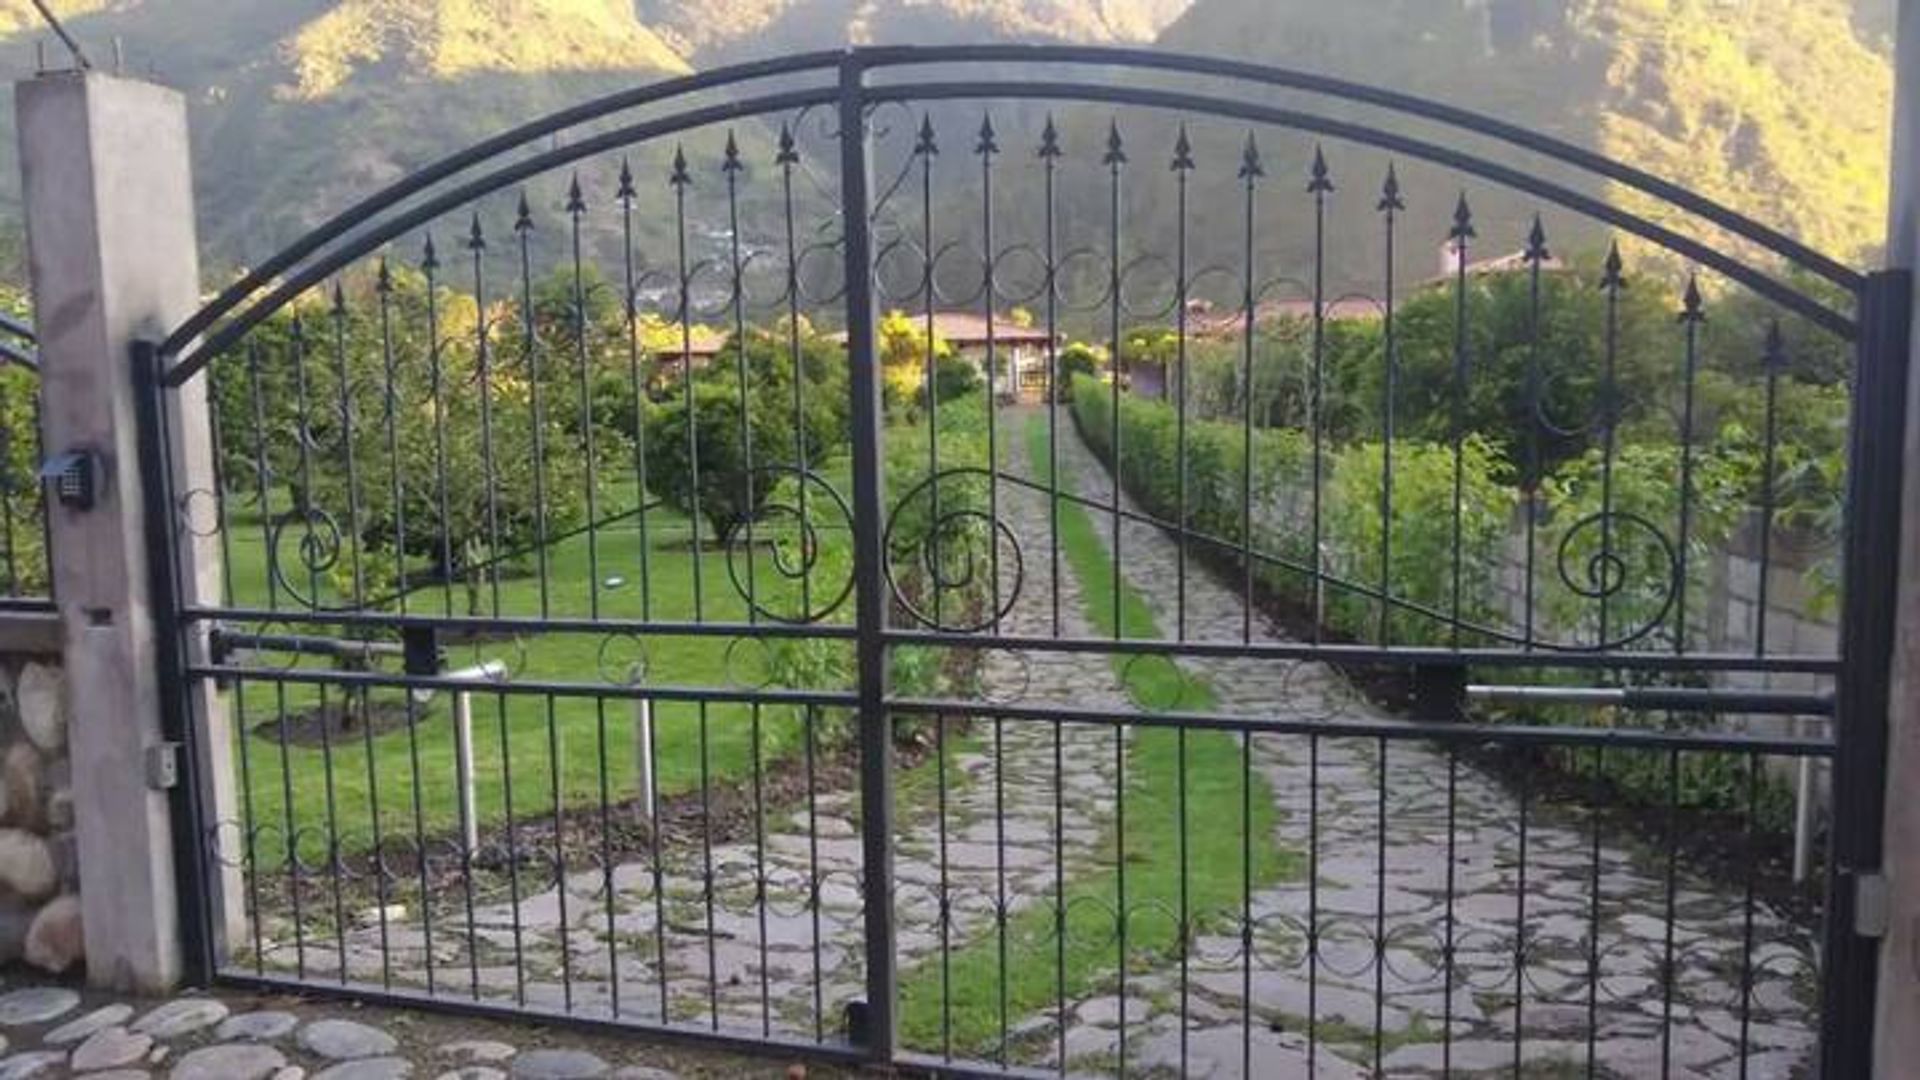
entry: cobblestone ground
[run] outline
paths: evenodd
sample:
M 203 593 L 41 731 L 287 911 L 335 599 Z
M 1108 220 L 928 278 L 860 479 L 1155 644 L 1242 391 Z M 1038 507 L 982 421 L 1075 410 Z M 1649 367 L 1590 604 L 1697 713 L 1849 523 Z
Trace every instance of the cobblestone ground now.
M 168 1000 L 120 998 L 51 985 L 26 985 L 0 989 L 0 1080 L 85 1076 L 95 1080 L 391 1080 L 407 1076 L 421 1080 L 741 1080 L 828 1080 L 849 1074 L 827 1067 L 800 1068 L 790 1061 L 646 1045 L 634 1040 L 546 1030 L 532 1023 L 511 1023 L 239 993 L 182 996 Z
M 1520 800 L 1505 784 L 1425 742 L 1258 736 L 1253 746 L 1284 812 L 1280 842 L 1318 855 L 1312 880 L 1260 891 L 1252 901 L 1257 941 L 1251 966 L 1232 938 L 1196 941 L 1195 956 L 1229 958 L 1222 964 L 1196 964 L 1191 980 L 1203 1007 L 1189 1011 L 1189 1069 L 1199 1075 L 1239 1076 L 1243 1035 L 1252 1028 L 1258 1075 L 1306 1074 L 1298 1043 L 1273 1032 L 1303 1030 L 1310 1010 L 1329 1031 L 1318 1075 L 1364 1075 L 1373 1070 L 1372 1031 L 1380 1025 L 1380 1070 L 1387 1075 L 1513 1070 L 1517 998 L 1521 1061 L 1531 1071 L 1551 1073 L 1557 1061 L 1584 1065 L 1591 1053 L 1602 1071 L 1625 1077 L 1660 1075 L 1664 1044 L 1675 1076 L 1795 1077 L 1810 1066 L 1813 954 L 1809 933 L 1763 903 L 1754 903 L 1745 1061 L 1740 1051 L 1748 934 L 1744 892 L 1676 867 L 1673 896 L 1673 993 L 1670 1013 L 1661 975 L 1667 956 L 1667 859 L 1613 828 L 1595 838 L 1590 818 L 1568 805 L 1529 806 L 1522 919 Z M 1210 686 L 1222 710 L 1253 716 L 1385 718 L 1323 664 L 1204 658 L 1182 663 Z M 1177 542 L 1150 524 L 1122 521 L 1121 572 L 1166 627 L 1174 625 L 1180 590 Z M 1241 637 L 1243 608 L 1237 591 L 1207 573 L 1188 571 L 1185 584 L 1188 633 L 1193 639 L 1233 641 Z M 1179 991 L 1175 975 L 1135 981 L 1141 1000 L 1128 1014 L 1150 1016 L 1137 1036 L 1142 1064 L 1179 1062 L 1179 1016 L 1145 1006 Z M 1085 496 L 1110 499 L 1111 475 L 1076 437 L 1061 445 L 1062 469 Z M 1450 918 L 1455 946 L 1450 1047 L 1441 1037 L 1448 1014 L 1443 946 Z M 1305 929 L 1318 907 L 1319 956 L 1307 957 Z M 1527 927 L 1526 960 L 1516 981 L 1515 926 Z M 1255 1025 L 1240 1024 L 1249 965 Z M 1289 636 L 1256 614 L 1255 639 Z M 1332 1055 L 1355 1068 L 1327 1067 Z
M 1068 1004 L 1064 1041 L 1048 1008 L 1013 1025 L 1015 1059 L 1054 1067 L 1063 1040 L 1073 1073 L 1103 1072 L 1125 1043 L 1130 1070 L 1218 1077 L 1414 1075 L 1514 1069 L 1551 1075 L 1595 1061 L 1603 1075 L 1656 1076 L 1664 1052 L 1676 1077 L 1795 1077 L 1811 1054 L 1809 933 L 1757 902 L 1749 931 L 1741 890 L 1674 869 L 1671 993 L 1662 977 L 1668 950 L 1668 860 L 1615 828 L 1596 832 L 1581 808 L 1539 799 L 1523 819 L 1517 795 L 1475 766 L 1418 741 L 1258 735 L 1247 753 L 1279 802 L 1278 845 L 1314 858 L 1313 873 L 1251 896 L 1255 948 L 1247 956 L 1237 930 L 1198 937 L 1184 979 L 1174 964 L 1130 976 L 1124 1011 L 1111 989 Z M 615 866 L 610 897 L 598 868 L 525 887 L 517 908 L 490 882 L 469 917 L 457 887 L 435 897 L 433 935 L 401 904 L 342 933 L 344 951 L 307 941 L 297 955 L 284 919 L 269 927 L 265 965 L 419 989 L 432 980 L 437 992 L 643 1022 L 666 1019 L 805 1038 L 834 1037 L 863 980 L 857 794 L 823 789 L 811 801 L 767 815 L 764 841 L 667 847 L 657 871 L 651 858 Z M 898 964 L 907 971 L 993 929 L 1000 895 L 1012 912 L 1052 901 L 1057 877 L 1106 871 L 1097 852 L 1114 815 L 1113 729 L 1052 724 L 1009 721 L 952 728 L 944 783 L 920 782 L 904 795 L 896 843 Z M 1203 658 L 1182 662 L 1228 712 L 1259 717 L 1384 717 L 1322 664 Z M 1121 712 L 1130 707 L 1112 666 L 1099 656 L 987 654 L 984 695 Z M 1027 551 L 1024 582 L 1003 629 L 1017 635 L 1054 633 L 1046 499 L 1010 483 L 1001 489 L 1002 514 Z M 1121 531 L 1122 571 L 1166 629 L 1174 625 L 1180 590 L 1175 542 L 1152 526 L 1129 521 Z M 1195 568 L 1185 576 L 1188 634 L 1199 639 L 1239 640 L 1243 611 L 1236 591 Z M 1105 499 L 1109 476 L 1063 422 L 1062 466 L 1084 496 Z M 1089 635 L 1077 583 L 1063 569 L 1060 633 Z M 1516 974 L 1515 926 L 1527 926 L 1526 960 Z M 1449 925 L 1455 950 L 1451 978 L 1443 961 Z M 943 891 L 953 913 L 944 934 L 938 914 Z M 701 882 L 713 866 L 711 911 Z M 1262 620 L 1257 636 L 1285 637 Z

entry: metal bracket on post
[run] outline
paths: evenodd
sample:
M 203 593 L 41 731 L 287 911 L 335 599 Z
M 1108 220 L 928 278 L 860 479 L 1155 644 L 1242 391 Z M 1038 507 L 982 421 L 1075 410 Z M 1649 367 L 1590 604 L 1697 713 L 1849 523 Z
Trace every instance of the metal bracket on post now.
M 1413 669 L 1412 712 L 1417 722 L 1452 723 L 1465 719 L 1468 690 L 1468 669 L 1464 663 L 1417 664 Z

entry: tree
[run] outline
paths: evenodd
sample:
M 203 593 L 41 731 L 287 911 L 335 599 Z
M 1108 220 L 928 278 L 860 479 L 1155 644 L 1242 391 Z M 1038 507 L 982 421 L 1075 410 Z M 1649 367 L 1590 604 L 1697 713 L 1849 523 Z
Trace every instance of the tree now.
M 730 341 L 707 367 L 695 373 L 692 386 L 679 388 L 649 412 L 645 430 L 651 486 L 668 503 L 708 524 L 707 539 L 724 542 L 742 523 L 758 517 L 776 488 L 799 467 L 815 470 L 823 459 L 847 442 L 850 403 L 844 350 L 802 327 L 797 355 L 789 338 L 756 330 Z
M 254 504 L 270 547 L 274 588 L 308 604 L 363 603 L 394 588 L 457 578 L 466 583 L 469 611 L 478 611 L 485 581 L 507 563 L 585 524 L 590 472 L 600 484 L 631 454 L 623 437 L 582 417 L 580 398 L 549 382 L 547 346 L 537 336 L 529 354 L 516 310 L 505 304 L 488 311 L 484 332 L 474 300 L 440 287 L 429 292 L 424 274 L 397 268 L 377 279 L 353 281 L 335 297 L 309 296 L 284 307 L 217 364 L 212 375 L 224 486 Z M 543 391 L 536 406 L 532 373 L 538 368 Z
M 929 329 L 924 318 L 917 318 L 899 310 L 889 311 L 881 320 L 878 329 L 878 342 L 886 404 L 888 411 L 912 414 L 917 412 L 916 405 L 924 402 L 926 386 L 930 378 L 938 378 L 929 368 L 929 349 L 935 363 L 953 357 L 953 350 L 947 342 Z

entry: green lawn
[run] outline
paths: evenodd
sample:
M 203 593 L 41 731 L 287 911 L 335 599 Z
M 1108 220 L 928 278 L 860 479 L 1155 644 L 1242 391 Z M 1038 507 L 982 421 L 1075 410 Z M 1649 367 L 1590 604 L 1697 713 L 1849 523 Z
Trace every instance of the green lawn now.
M 946 959 L 935 957 L 905 972 L 900 983 L 904 1042 L 916 1049 L 992 1054 L 1004 1029 L 1035 1013 L 1050 1010 L 1063 994 L 1069 1001 L 1093 993 L 1114 980 L 1122 962 L 1113 917 L 1121 892 L 1119 846 L 1124 835 L 1126 907 L 1135 913 L 1127 927 L 1126 969 L 1146 970 L 1179 953 L 1183 886 L 1187 915 L 1195 927 L 1225 927 L 1239 911 L 1245 889 L 1303 874 L 1304 860 L 1274 843 L 1276 812 L 1265 779 L 1243 768 L 1242 739 L 1230 733 L 1139 728 L 1126 758 L 1125 833 L 1111 827 L 1097 855 L 1099 866 L 1079 870 L 1065 885 L 1066 935 L 1064 953 L 1056 954 L 1054 898 L 1032 903 L 1007 921 L 1004 968 L 997 929 L 956 947 Z M 1087 618 L 1098 631 L 1139 639 L 1163 636 L 1146 602 L 1123 582 L 1116 613 L 1112 588 L 1112 563 L 1085 508 L 1062 498 L 1059 503 L 1061 554 L 1082 588 Z M 1117 656 L 1112 663 L 1132 700 L 1143 709 L 1210 709 L 1216 702 L 1204 683 L 1187 679 L 1164 657 L 1126 664 Z M 1045 425 L 1036 418 L 1026 431 L 1034 476 L 1044 482 L 1049 470 Z
M 419 713 L 412 733 L 402 727 L 371 739 L 372 769 L 365 731 L 329 746 L 283 748 L 259 733 L 242 739 L 252 820 L 277 831 L 291 814 L 305 850 L 314 850 L 328 830 L 331 773 L 331 822 L 349 851 L 370 846 L 377 790 L 379 827 L 388 833 L 415 829 L 415 756 L 417 750 L 419 816 L 428 835 L 451 828 L 458 821 L 451 695 L 441 692 Z M 520 817 L 599 801 L 603 768 L 611 800 L 630 798 L 636 792 L 632 708 L 626 700 L 478 692 L 473 698 L 476 803 L 482 822 L 503 820 L 511 770 L 513 810 Z M 604 681 L 602 649 L 615 679 L 640 653 L 632 641 L 594 633 L 554 633 L 447 647 L 449 669 L 497 658 L 511 665 L 517 679 L 589 684 Z M 767 653 L 757 641 L 730 646 L 729 639 L 657 636 L 646 639 L 644 657 L 648 678 L 675 686 L 754 687 L 767 679 Z M 654 618 L 691 618 L 694 559 L 686 545 L 687 530 L 665 513 L 649 511 L 649 584 Z M 700 705 L 662 701 L 654 705 L 657 773 L 664 794 L 698 789 L 703 766 Z M 749 776 L 754 750 L 751 707 L 740 702 L 707 706 L 704 768 L 716 782 Z M 247 731 L 276 726 L 317 705 L 323 692 L 337 703 L 342 691 L 252 679 L 230 687 Z M 623 576 L 624 585 L 601 589 L 600 612 L 606 618 L 640 618 L 637 528 L 623 523 L 598 535 L 600 577 Z M 584 616 L 589 609 L 588 540 L 580 536 L 552 547 L 548 567 L 550 610 Z M 703 614 L 713 621 L 744 620 L 747 608 L 726 578 L 723 553 L 702 552 Z M 760 752 L 767 761 L 796 750 L 803 736 L 801 720 L 787 706 L 762 709 Z M 502 582 L 503 610 L 537 612 L 539 585 L 528 577 Z M 237 574 L 263 564 L 262 543 L 237 537 L 231 551 Z M 400 690 L 375 691 L 375 701 L 404 703 Z M 437 611 L 441 595 L 435 589 L 414 599 Z M 286 662 L 277 654 L 254 663 Z M 559 793 L 553 786 L 557 748 Z

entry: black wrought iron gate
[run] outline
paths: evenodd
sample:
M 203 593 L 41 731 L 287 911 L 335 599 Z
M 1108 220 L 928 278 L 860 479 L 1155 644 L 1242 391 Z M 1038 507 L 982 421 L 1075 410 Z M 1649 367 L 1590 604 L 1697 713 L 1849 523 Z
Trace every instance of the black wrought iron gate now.
M 157 551 L 218 548 L 220 574 L 159 575 L 174 728 L 199 763 L 180 805 L 195 952 L 207 978 L 979 1073 L 1413 1074 L 1458 1071 L 1864 1076 L 1874 947 L 1856 898 L 1877 865 L 1909 281 L 1857 272 L 1686 190 L 1552 139 L 1437 104 L 1317 76 L 1156 52 L 990 46 L 810 54 L 695 75 L 585 104 L 488 140 L 353 206 L 237 282 L 143 358 L 155 385 L 148 427 Z M 213 475 L 191 475 L 166 448 L 208 442 Z M 1795 886 L 1791 855 L 1829 888 Z

